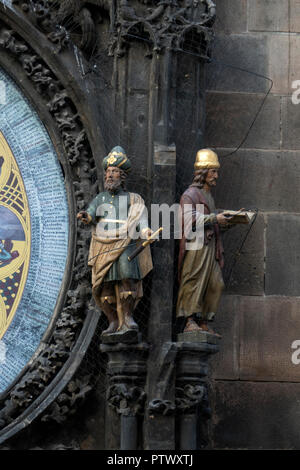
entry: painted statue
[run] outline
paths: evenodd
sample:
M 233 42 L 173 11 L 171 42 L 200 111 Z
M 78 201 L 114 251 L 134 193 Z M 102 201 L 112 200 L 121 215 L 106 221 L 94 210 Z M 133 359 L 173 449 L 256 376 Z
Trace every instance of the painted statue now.
M 221 269 L 224 263 L 223 256 L 223 249 L 221 237 L 221 228 L 228 226 L 228 218 L 222 213 L 217 213 L 211 191 L 217 184 L 219 163 L 217 154 L 208 148 L 198 151 L 194 167 L 195 172 L 193 182 L 183 194 L 180 201 L 181 208 L 183 215 L 186 207 L 192 207 L 191 226 L 195 223 L 197 216 L 197 204 L 204 206 L 203 220 L 204 226 L 204 240 L 199 249 L 187 249 L 187 240 L 184 229 L 183 236 L 180 241 L 179 257 L 178 264 L 179 288 L 177 304 L 177 317 L 186 317 L 186 322 L 184 332 L 199 331 L 215 332 L 208 326 L 208 322 L 212 321 L 216 313 L 224 286 Z M 184 224 L 184 216 L 181 223 Z
M 89 264 L 92 268 L 92 291 L 96 303 L 107 317 L 109 325 L 102 335 L 118 333 L 123 334 L 132 330 L 138 330 L 138 326 L 133 317 L 134 310 L 138 302 L 143 296 L 142 280 L 152 269 L 152 260 L 149 246 L 131 260 L 127 259 L 136 251 L 142 239 L 147 239 L 151 234 L 148 223 L 145 205 L 141 195 L 126 191 L 125 182 L 132 165 L 122 147 L 116 146 L 103 161 L 103 169 L 105 173 L 104 190 L 95 197 L 86 210 L 78 213 L 77 218 L 85 223 L 92 225 L 92 237 L 89 256 Z

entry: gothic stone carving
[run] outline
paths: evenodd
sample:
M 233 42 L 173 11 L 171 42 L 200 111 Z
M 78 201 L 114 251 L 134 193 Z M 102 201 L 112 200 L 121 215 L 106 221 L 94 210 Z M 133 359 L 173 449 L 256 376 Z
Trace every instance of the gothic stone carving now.
M 96 8 L 100 14 L 105 11 L 109 14 L 110 22 L 109 33 L 110 37 L 109 48 L 109 55 L 123 56 L 131 40 L 141 39 L 149 43 L 149 52 L 155 51 L 159 52 L 166 48 L 182 49 L 189 35 L 194 35 L 194 41 L 193 49 L 204 58 L 209 58 L 210 44 L 213 38 L 211 28 L 214 22 L 216 14 L 216 8 L 213 0 L 91 0 L 87 1 L 75 0 L 64 0 L 59 3 L 54 0 L 13 0 L 13 4 L 19 6 L 30 21 L 47 35 L 48 39 L 57 45 L 59 49 L 66 47 L 71 30 L 76 30 L 76 34 L 81 36 L 78 45 L 81 50 L 88 51 L 95 48 L 95 44 L 97 40 L 97 29 L 93 17 L 92 10 Z
M 136 386 L 131 387 L 126 384 L 116 384 L 112 385 L 108 388 L 107 395 L 108 404 L 119 414 L 125 416 L 135 416 L 143 413 L 146 395 L 142 387 Z
M 135 416 L 139 414 L 143 414 L 146 397 L 146 393 L 144 387 L 146 376 L 146 363 L 149 346 L 145 343 L 140 342 L 131 344 L 120 343 L 116 344 L 106 344 L 102 343 L 100 346 L 100 351 L 108 355 L 107 370 L 108 385 L 107 390 L 107 403 L 114 411 L 122 416 Z
M 85 399 L 88 394 L 92 389 L 91 380 L 90 374 L 85 376 L 76 378 L 68 383 L 66 388 L 63 393 L 61 393 L 48 409 L 41 419 L 42 422 L 54 421 L 58 423 L 62 423 L 71 415 L 75 413 L 80 405 Z
M 208 397 L 207 385 L 203 383 L 202 385 L 196 384 L 187 384 L 183 387 L 176 387 L 176 405 L 178 412 L 184 414 L 189 413 L 194 413 L 198 410 L 200 410 L 204 417 L 209 418 L 211 414 Z
M 116 27 L 110 53 L 115 53 L 119 56 L 123 55 L 130 40 L 141 38 L 150 42 L 152 51 L 159 52 L 166 48 L 170 48 L 181 49 L 188 33 L 193 31 L 201 37 L 202 41 L 210 42 L 212 38 L 210 27 L 213 23 L 215 15 L 215 10 L 211 2 L 204 0 L 199 0 L 195 1 L 191 0 L 165 0 L 158 2 L 148 1 L 142 9 L 133 7 L 131 1 L 124 0 L 120 2 L 115 23 Z M 204 13 L 200 13 L 204 4 L 206 8 Z M 200 47 L 199 52 L 203 54 Z
M 176 408 L 175 404 L 173 402 L 169 400 L 165 400 L 156 398 L 150 401 L 148 406 L 149 414 L 152 415 L 160 415 L 167 416 L 175 414 Z

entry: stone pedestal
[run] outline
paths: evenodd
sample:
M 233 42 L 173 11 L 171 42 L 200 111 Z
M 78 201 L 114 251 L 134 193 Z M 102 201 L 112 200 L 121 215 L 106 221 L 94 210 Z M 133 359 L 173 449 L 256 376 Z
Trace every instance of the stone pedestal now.
M 176 386 L 176 407 L 179 423 L 179 448 L 182 450 L 192 450 L 199 449 L 200 445 L 200 441 L 203 437 L 199 431 L 201 425 L 211 414 L 208 395 L 209 357 L 219 351 L 218 343 L 219 339 L 214 335 L 204 332 L 191 332 L 178 334 L 177 349 Z
M 134 450 L 138 448 L 139 424 L 138 416 L 143 414 L 146 394 L 144 390 L 146 373 L 146 363 L 149 346 L 143 342 L 131 343 L 119 343 L 115 344 L 111 343 L 101 344 L 100 348 L 101 352 L 106 353 L 108 357 L 107 367 L 106 420 L 106 449 Z

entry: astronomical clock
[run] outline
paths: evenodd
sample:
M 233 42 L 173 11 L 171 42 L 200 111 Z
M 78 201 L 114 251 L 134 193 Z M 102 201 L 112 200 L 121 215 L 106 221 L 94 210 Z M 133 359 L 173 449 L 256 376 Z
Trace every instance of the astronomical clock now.
M 27 362 L 31 359 L 45 332 L 55 308 L 64 272 L 67 255 L 68 241 L 68 208 L 63 176 L 56 153 L 45 128 L 34 110 L 15 83 L 1 70 L 0 79 L 5 85 L 5 92 L 0 110 L 0 267 L 0 333 L 1 343 L 0 392 L 3 392 L 20 373 Z

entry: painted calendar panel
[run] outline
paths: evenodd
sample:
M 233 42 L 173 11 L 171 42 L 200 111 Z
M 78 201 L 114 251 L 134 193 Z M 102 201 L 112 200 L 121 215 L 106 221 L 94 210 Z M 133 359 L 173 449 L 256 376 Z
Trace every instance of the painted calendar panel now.
M 56 152 L 47 131 L 33 108 L 13 81 L 4 71 L 0 70 L 0 80 L 5 89 L 5 99 L 0 106 L 0 393 L 5 391 L 19 374 L 37 350 L 53 316 L 63 280 L 68 253 L 69 221 L 69 213 L 64 179 Z

